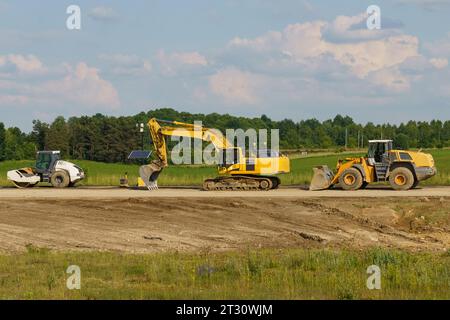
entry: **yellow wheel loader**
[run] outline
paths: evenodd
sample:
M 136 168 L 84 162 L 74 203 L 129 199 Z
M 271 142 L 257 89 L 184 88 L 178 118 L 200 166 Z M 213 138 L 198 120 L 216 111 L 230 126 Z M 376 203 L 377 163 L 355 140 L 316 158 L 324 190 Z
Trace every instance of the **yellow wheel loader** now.
M 157 158 L 149 164 L 140 167 L 139 174 L 149 190 L 158 189 L 157 179 L 162 170 L 168 166 L 168 157 L 166 141 L 166 137 L 172 136 L 185 137 L 197 139 L 211 143 L 220 156 L 218 167 L 219 177 L 205 180 L 203 184 L 203 189 L 207 191 L 218 190 L 265 190 L 276 189 L 280 184 L 280 180 L 275 174 L 288 173 L 290 170 L 290 161 L 287 156 L 281 155 L 277 152 L 272 150 L 259 150 L 258 155 L 245 157 L 241 148 L 233 146 L 219 131 L 206 128 L 201 126 L 174 121 L 168 121 L 152 118 L 148 123 L 151 137 Z
M 437 173 L 432 155 L 425 153 L 393 149 L 393 140 L 371 140 L 369 143 L 368 157 L 350 158 L 338 161 L 335 174 L 326 166 L 319 166 L 314 168 L 314 175 L 310 187 L 311 191 L 324 190 L 336 185 L 340 186 L 343 190 L 356 190 L 365 188 L 368 184 L 378 182 L 388 182 L 394 190 L 408 190 L 417 187 L 420 181 L 428 179 L 432 177 Z

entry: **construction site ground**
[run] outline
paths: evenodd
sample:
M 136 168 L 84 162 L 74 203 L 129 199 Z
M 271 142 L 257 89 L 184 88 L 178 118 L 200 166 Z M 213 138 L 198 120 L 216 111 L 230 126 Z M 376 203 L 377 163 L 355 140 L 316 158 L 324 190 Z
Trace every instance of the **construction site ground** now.
M 284 188 L 267 192 L 206 192 L 193 188 L 170 188 L 153 191 L 112 188 L 84 188 L 56 189 L 43 187 L 30 189 L 0 188 L 0 251 L 4 253 L 22 252 L 29 245 L 57 250 L 94 250 L 142 253 L 170 251 L 193 252 L 210 251 L 214 252 L 254 248 L 351 248 L 360 249 L 377 246 L 417 251 L 446 251 L 450 245 L 450 187 L 432 187 L 400 192 L 378 187 L 352 192 L 333 190 L 310 192 L 301 187 Z

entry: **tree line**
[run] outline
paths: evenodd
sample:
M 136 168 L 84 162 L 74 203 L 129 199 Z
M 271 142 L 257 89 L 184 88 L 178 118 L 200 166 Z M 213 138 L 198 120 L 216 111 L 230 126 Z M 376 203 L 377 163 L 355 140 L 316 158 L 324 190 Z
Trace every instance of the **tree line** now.
M 104 162 L 125 162 L 130 151 L 143 148 L 150 149 L 150 141 L 147 127 L 142 135 L 137 124 L 145 123 L 153 117 L 190 123 L 202 121 L 204 127 L 219 129 L 223 132 L 227 129 L 280 129 L 280 149 L 339 149 L 366 148 L 369 139 L 393 139 L 397 147 L 402 149 L 415 148 L 441 148 L 450 146 L 450 121 L 410 121 L 399 125 L 366 123 L 367 124 L 356 124 L 351 117 L 338 115 L 331 119 L 322 122 L 316 119 L 302 120 L 298 122 L 288 119 L 275 121 L 264 115 L 258 118 L 239 117 L 226 114 L 193 114 L 168 108 L 163 108 L 140 113 L 133 116 L 114 117 L 97 114 L 93 116 L 72 117 L 68 119 L 57 117 L 51 124 L 34 119 L 32 132 L 28 133 L 23 132 L 17 127 L 6 128 L 0 121 L 0 161 L 7 160 L 33 159 L 37 150 L 60 150 L 64 158 L 90 160 Z

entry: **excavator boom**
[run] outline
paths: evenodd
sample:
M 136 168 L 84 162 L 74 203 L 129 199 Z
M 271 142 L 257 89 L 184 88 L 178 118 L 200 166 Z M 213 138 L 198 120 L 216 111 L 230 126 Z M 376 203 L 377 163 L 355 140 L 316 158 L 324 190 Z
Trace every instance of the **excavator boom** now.
M 157 180 L 159 175 L 169 162 L 166 141 L 165 137 L 172 136 L 185 137 L 197 139 L 207 142 L 212 143 L 216 150 L 221 152 L 225 156 L 219 165 L 219 173 L 221 177 L 206 180 L 203 185 L 203 190 L 268 190 L 276 188 L 280 185 L 280 178 L 272 176 L 279 173 L 287 173 L 290 169 L 289 159 L 285 156 L 270 152 L 265 155 L 252 157 L 251 159 L 245 158 L 241 148 L 235 147 L 224 137 L 220 131 L 201 127 L 202 126 L 174 121 L 167 121 L 153 118 L 149 120 L 148 124 L 157 159 L 154 160 L 148 165 L 141 166 L 139 171 L 141 179 L 143 180 L 149 190 L 158 189 Z M 227 162 L 230 155 L 232 159 L 231 163 Z M 263 174 L 270 175 L 265 177 Z
M 154 160 L 151 164 L 147 165 L 141 166 L 139 172 L 141 178 L 144 182 L 149 190 L 158 189 L 157 178 L 164 168 L 168 166 L 168 157 L 166 141 L 165 137 L 170 136 L 186 137 L 198 139 L 212 143 L 218 149 L 227 149 L 232 148 L 232 146 L 227 139 L 220 134 L 212 130 L 193 124 L 189 124 L 176 121 L 159 120 L 154 118 L 149 120 L 148 125 L 155 150 L 155 153 L 158 159 Z

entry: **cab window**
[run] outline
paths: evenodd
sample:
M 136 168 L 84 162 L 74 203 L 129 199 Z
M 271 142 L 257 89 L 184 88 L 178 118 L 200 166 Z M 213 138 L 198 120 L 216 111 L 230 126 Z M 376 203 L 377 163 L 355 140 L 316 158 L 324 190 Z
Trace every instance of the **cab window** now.
M 223 156 L 222 161 L 219 165 L 222 167 L 226 167 L 231 166 L 231 165 L 240 163 L 239 149 L 235 148 L 231 148 L 229 149 L 224 149 L 222 155 Z
M 42 153 L 38 155 L 38 156 L 36 164 L 36 168 L 42 170 L 47 170 L 51 164 L 52 156 L 53 155 L 49 154 Z
M 400 152 L 400 159 L 406 161 L 412 161 L 412 156 L 411 158 L 410 154 L 404 152 Z
M 389 158 L 391 162 L 393 162 L 399 159 L 398 158 L 398 157 L 396 152 L 390 152 L 389 154 Z

